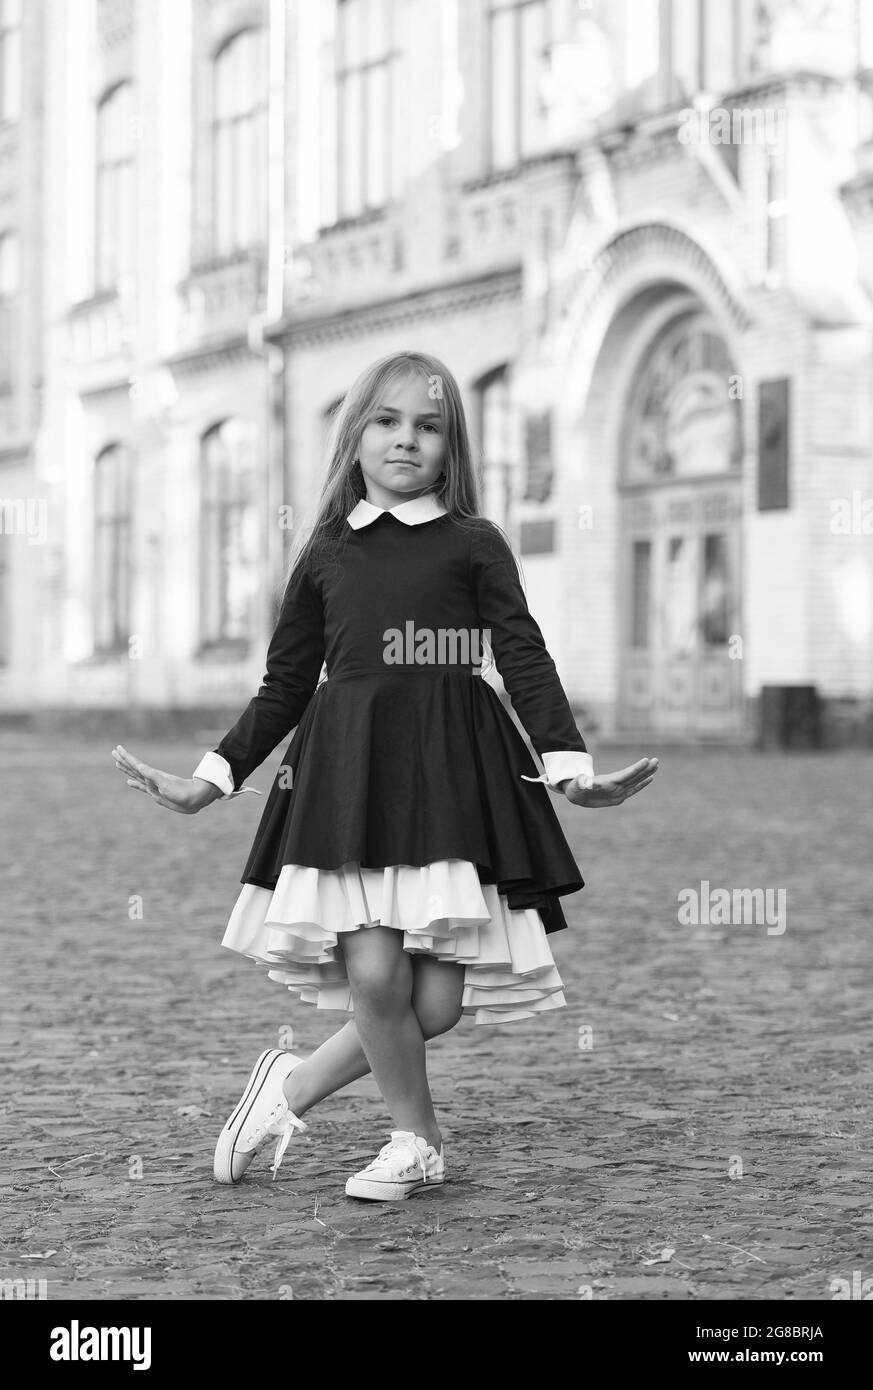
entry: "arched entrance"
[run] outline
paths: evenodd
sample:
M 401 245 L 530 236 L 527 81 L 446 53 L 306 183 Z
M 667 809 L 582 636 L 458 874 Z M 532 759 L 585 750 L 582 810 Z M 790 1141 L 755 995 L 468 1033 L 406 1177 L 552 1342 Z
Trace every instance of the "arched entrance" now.
M 740 380 L 717 322 L 703 307 L 686 310 L 662 327 L 642 352 L 628 397 L 619 447 L 619 678 L 618 723 L 625 731 L 721 737 L 741 733 L 743 727 L 741 657 L 742 429 Z

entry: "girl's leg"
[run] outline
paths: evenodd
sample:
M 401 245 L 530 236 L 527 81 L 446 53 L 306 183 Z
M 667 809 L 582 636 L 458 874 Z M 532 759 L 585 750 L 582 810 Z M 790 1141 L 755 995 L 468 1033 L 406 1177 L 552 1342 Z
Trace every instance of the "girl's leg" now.
M 404 950 L 401 934 L 390 927 L 378 925 L 347 934 L 341 943 L 353 999 L 359 1039 L 396 1129 L 414 1132 L 439 1149 L 442 1142 L 435 1115 L 426 1072 L 425 1039 L 412 1006 L 413 971 L 411 957 Z
M 413 957 L 413 980 L 412 1005 L 425 1039 L 447 1032 L 457 1024 L 462 1016 L 462 999 L 466 969 L 462 966 L 421 954 Z
M 370 1072 L 370 1064 L 361 1044 L 356 1021 L 352 1019 L 291 1072 L 285 1083 L 284 1090 L 289 1106 L 298 1116 L 344 1086 Z M 450 1030 L 461 1018 L 461 1000 L 464 982 L 464 967 L 448 962 L 441 962 L 425 955 L 409 956 L 413 973 L 412 1003 L 423 1037 L 427 1039 Z

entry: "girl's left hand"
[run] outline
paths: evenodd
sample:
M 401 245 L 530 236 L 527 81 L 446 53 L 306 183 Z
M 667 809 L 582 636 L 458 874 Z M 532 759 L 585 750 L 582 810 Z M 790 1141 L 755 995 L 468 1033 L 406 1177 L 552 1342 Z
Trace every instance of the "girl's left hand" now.
M 579 776 L 566 782 L 563 788 L 565 795 L 574 804 L 591 808 L 609 807 L 618 805 L 647 786 L 653 780 L 659 765 L 657 758 L 644 758 L 620 771 L 588 777 Z

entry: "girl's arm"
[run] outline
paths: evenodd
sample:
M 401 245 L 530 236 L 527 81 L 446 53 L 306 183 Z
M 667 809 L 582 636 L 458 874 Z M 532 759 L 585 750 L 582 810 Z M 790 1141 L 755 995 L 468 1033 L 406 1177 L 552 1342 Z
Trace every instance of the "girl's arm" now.
M 546 765 L 548 784 L 563 792 L 574 804 L 597 807 L 617 805 L 650 783 L 657 770 L 657 760 L 646 758 L 617 772 L 595 776 L 591 759 L 539 627 L 528 608 L 512 551 L 498 530 L 486 527 L 474 539 L 471 550 L 471 571 L 480 617 L 489 632 L 495 661 L 513 705 L 535 749 Z
M 307 568 L 297 570 L 286 593 L 267 655 L 267 668 L 262 685 L 237 722 L 214 749 L 204 755 L 194 773 L 195 780 L 212 784 L 218 796 L 229 797 L 249 789 L 241 785 L 297 724 L 316 688 L 324 660 L 324 616 L 321 598 Z
M 194 814 L 215 800 L 240 795 L 242 791 L 257 789 L 241 787 L 243 780 L 265 759 L 285 734 L 295 727 L 315 689 L 324 660 L 323 611 L 319 594 L 307 573 L 298 571 L 287 591 L 267 655 L 267 670 L 261 687 L 238 721 L 215 749 L 204 756 L 191 778 L 182 778 L 149 766 L 119 745 L 112 751 L 116 767 L 125 775 L 128 785 L 151 796 L 159 805 L 183 814 Z
M 519 718 L 540 758 L 550 753 L 551 783 L 587 770 L 593 772 L 593 763 L 584 739 L 575 722 L 553 660 L 546 647 L 541 631 L 529 610 L 511 549 L 497 530 L 484 527 L 474 535 L 471 559 L 471 577 L 481 622 L 490 633 L 490 641 L 497 668 Z

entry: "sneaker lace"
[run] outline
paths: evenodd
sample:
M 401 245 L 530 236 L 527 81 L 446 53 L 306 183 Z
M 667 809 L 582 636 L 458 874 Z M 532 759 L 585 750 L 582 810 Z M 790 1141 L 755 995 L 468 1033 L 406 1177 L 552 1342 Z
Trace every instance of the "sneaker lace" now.
M 266 1115 L 260 1124 L 246 1136 L 246 1142 L 257 1147 L 271 1134 L 279 1137 L 271 1169 L 274 1181 L 294 1131 L 307 1132 L 308 1126 L 291 1111 L 284 1100 L 279 1101 Z
M 411 1156 L 421 1167 L 423 1181 L 427 1181 L 427 1167 L 423 1151 L 419 1147 L 412 1138 L 392 1138 L 387 1144 L 383 1146 L 376 1158 L 368 1166 L 368 1170 L 390 1167 L 398 1163 L 406 1165 Z

